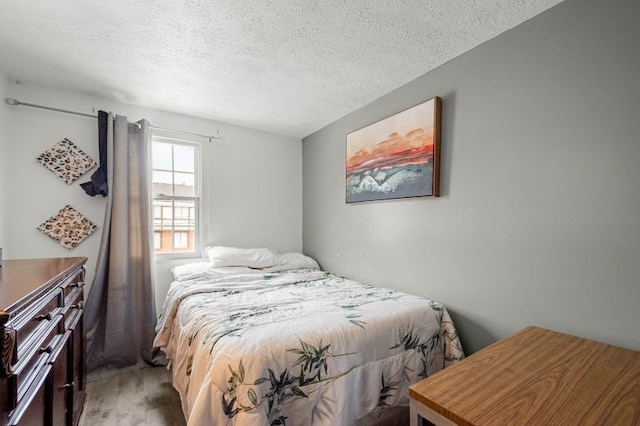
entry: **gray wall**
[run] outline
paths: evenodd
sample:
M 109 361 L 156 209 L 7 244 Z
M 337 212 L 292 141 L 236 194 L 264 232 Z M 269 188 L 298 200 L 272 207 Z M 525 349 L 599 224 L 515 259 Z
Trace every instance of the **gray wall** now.
M 526 325 L 532 324 L 640 350 L 640 24 L 640 3 L 635 0 L 568 0 L 303 139 L 303 245 L 305 253 L 314 256 L 325 269 L 372 284 L 394 288 L 440 300 L 450 309 L 468 354 Z M 434 96 L 443 98 L 442 171 L 441 198 L 422 198 L 346 205 L 344 200 L 345 134 L 419 103 Z

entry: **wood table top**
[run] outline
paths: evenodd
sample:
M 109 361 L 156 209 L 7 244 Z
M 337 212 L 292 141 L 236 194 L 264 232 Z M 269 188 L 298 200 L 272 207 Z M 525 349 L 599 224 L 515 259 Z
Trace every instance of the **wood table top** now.
M 411 398 L 460 425 L 498 425 L 521 424 L 558 425 L 640 425 L 640 352 L 622 348 L 536 327 L 528 327 L 411 386 L 409 392 Z

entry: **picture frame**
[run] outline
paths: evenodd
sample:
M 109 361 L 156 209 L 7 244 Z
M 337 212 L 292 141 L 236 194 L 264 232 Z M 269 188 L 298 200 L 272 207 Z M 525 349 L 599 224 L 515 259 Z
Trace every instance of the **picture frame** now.
M 378 121 L 346 135 L 345 187 L 347 203 L 419 197 L 439 197 L 440 147 L 441 119 L 441 98 L 434 97 L 415 106 Z

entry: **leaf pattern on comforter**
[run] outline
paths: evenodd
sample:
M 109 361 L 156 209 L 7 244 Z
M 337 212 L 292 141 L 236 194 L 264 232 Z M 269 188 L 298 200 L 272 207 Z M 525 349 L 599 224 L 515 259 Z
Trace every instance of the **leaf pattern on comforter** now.
M 263 404 L 267 403 L 267 418 L 270 425 L 286 425 L 287 416 L 281 414 L 289 402 L 293 402 L 301 398 L 307 398 L 312 394 L 350 372 L 349 370 L 337 376 L 323 377 L 328 371 L 328 363 L 330 358 L 352 354 L 334 354 L 329 351 L 331 344 L 323 345 L 321 341 L 318 347 L 300 340 L 300 346 L 286 351 L 300 355 L 292 366 L 292 370 L 299 366 L 299 374 L 295 375 L 287 368 L 279 374 L 267 367 L 268 377 L 260 377 L 252 383 L 245 383 L 244 367 L 241 360 L 237 372 L 229 366 L 231 375 L 228 381 L 228 387 L 222 398 L 223 409 L 228 418 L 232 418 L 240 412 L 249 412 L 260 409 Z M 238 385 L 249 385 L 246 396 L 252 404 L 248 405 L 239 404 L 237 393 Z M 258 397 L 254 387 L 267 382 L 269 388 L 262 397 Z M 330 417 L 330 406 L 326 406 L 327 411 L 320 411 L 315 415 Z
M 373 287 L 318 270 L 297 270 L 265 274 L 258 271 L 236 274 L 219 273 L 213 268 L 171 285 L 160 320 L 154 345 L 163 350 L 172 363 L 174 386 L 180 393 L 184 412 L 190 425 L 210 424 L 233 425 L 311 425 L 350 424 L 368 416 L 379 416 L 391 406 L 408 405 L 407 386 L 462 358 L 463 354 L 456 331 L 445 307 L 437 302 L 389 289 Z

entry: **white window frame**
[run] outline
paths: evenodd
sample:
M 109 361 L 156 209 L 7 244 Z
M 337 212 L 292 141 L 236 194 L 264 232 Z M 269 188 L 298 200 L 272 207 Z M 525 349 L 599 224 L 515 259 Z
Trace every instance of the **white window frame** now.
M 195 151 L 194 178 L 195 194 L 190 197 L 170 195 L 155 196 L 153 193 L 153 182 L 151 185 L 151 191 L 152 207 L 155 200 L 180 201 L 180 200 L 195 201 L 194 220 L 195 220 L 194 245 L 194 251 L 186 252 L 182 251 L 174 252 L 154 253 L 156 259 L 161 260 L 188 258 L 201 258 L 203 251 L 202 243 L 205 232 L 205 225 L 202 218 L 205 217 L 203 209 L 206 204 L 203 199 L 204 190 L 203 189 L 203 146 L 199 141 L 187 139 L 182 137 L 178 138 L 164 135 L 162 131 L 152 130 L 152 144 L 151 155 L 153 155 L 153 142 L 159 142 L 194 147 Z M 153 160 L 150 163 L 150 175 L 153 176 Z M 171 237 L 172 250 L 174 245 L 173 236 Z M 172 214 L 172 224 L 175 219 L 175 214 Z M 151 226 L 154 227 L 154 221 L 152 217 Z

